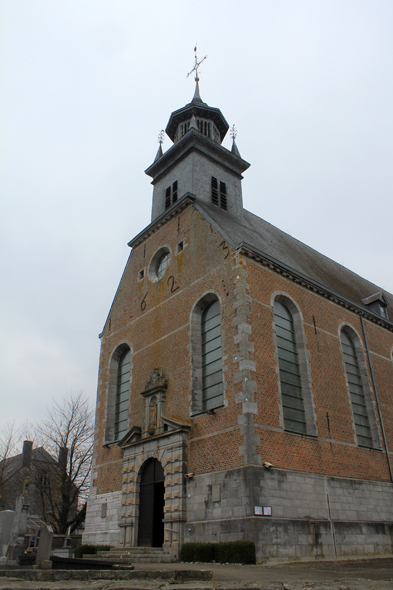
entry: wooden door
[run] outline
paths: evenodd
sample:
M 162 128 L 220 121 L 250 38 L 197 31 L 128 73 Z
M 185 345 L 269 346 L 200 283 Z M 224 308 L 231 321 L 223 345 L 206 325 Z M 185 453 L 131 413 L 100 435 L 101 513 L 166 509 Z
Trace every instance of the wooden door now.
M 149 459 L 143 464 L 140 483 L 139 510 L 138 545 L 149 547 L 161 547 L 164 540 L 164 526 L 163 522 L 164 514 L 164 473 L 161 463 L 155 459 Z

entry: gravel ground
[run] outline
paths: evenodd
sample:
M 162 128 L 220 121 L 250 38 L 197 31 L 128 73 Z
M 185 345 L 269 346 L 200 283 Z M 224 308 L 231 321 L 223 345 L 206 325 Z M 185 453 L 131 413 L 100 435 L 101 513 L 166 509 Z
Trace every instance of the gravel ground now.
M 187 581 L 177 574 L 178 579 L 169 580 L 156 578 L 151 580 L 105 580 L 83 581 L 77 580 L 49 582 L 39 581 L 29 581 L 4 576 L 0 577 L 0 590 L 80 590 L 84 589 L 99 590 L 263 590 L 393 590 L 393 558 L 378 558 L 380 559 L 325 562 L 303 562 L 269 565 L 251 566 L 216 564 L 135 564 L 135 571 L 156 572 L 159 577 L 159 570 L 178 572 L 186 570 L 206 570 L 214 572 L 212 581 Z

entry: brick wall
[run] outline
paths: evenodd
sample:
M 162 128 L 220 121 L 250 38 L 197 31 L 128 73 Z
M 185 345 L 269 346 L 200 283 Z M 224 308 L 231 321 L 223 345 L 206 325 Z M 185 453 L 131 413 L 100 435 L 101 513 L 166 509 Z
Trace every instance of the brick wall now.
M 164 369 L 168 382 L 165 412 L 169 418 L 189 420 L 192 376 L 191 319 L 194 306 L 207 292 L 215 293 L 221 304 L 223 345 L 224 407 L 217 410 L 214 415 L 204 414 L 193 416 L 188 441 L 188 471 L 196 476 L 270 462 L 277 468 L 301 474 L 314 474 L 380 482 L 390 482 L 384 448 L 364 449 L 357 445 L 339 337 L 340 325 L 350 325 L 357 334 L 364 349 L 363 335 L 359 316 L 250 259 L 237 254 L 193 206 L 189 206 L 151 234 L 132 251 L 102 335 L 97 404 L 97 417 L 92 492 L 95 498 L 122 491 L 123 451 L 115 445 L 105 445 L 110 360 L 118 347 L 125 343 L 132 349 L 132 376 L 130 388 L 129 427 L 142 425 L 145 415 L 145 400 L 141 394 L 153 368 Z M 299 313 L 299 325 L 304 337 L 304 370 L 310 386 L 310 412 L 315 423 L 312 437 L 284 432 L 272 306 L 277 293 L 292 300 Z M 393 333 L 366 320 L 365 325 L 389 445 L 393 450 L 393 415 L 392 402 L 393 364 L 391 356 Z M 164 277 L 156 283 L 148 279 L 149 263 L 162 245 L 171 251 L 171 261 Z M 365 364 L 374 409 L 376 437 L 383 440 L 368 368 Z M 176 254 L 176 245 L 183 241 L 182 254 Z M 144 280 L 138 280 L 138 272 L 144 270 Z

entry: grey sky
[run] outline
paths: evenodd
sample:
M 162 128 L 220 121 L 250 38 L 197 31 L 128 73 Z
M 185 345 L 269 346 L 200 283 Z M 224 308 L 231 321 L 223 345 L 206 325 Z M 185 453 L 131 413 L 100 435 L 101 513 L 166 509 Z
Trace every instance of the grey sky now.
M 389 0 L 316 0 L 192 1 L 2 0 L 1 5 L 1 251 L 1 397 L 0 426 L 10 420 L 36 420 L 49 404 L 71 391 L 82 391 L 95 400 L 100 333 L 129 253 L 127 242 L 150 222 L 152 188 L 144 171 L 155 159 L 158 131 L 166 126 L 170 113 L 192 100 L 194 80 L 185 76 L 193 65 L 193 46 L 198 40 L 198 56 L 209 55 L 201 70 L 201 96 L 209 105 L 220 108 L 230 124 L 235 123 L 238 130 L 237 144 L 243 158 L 252 163 L 242 183 L 245 207 L 304 242 L 393 293 L 392 259 L 393 183 L 393 3 Z M 164 151 L 172 144 L 166 137 Z M 230 147 L 229 136 L 223 144 Z

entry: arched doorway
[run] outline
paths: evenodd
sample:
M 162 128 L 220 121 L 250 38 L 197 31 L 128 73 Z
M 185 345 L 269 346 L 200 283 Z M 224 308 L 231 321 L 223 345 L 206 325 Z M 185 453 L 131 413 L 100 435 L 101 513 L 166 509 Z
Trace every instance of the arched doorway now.
M 140 482 L 139 509 L 138 546 L 159 547 L 163 546 L 164 536 L 164 526 L 163 522 L 164 514 L 164 472 L 161 463 L 156 459 L 149 459 L 143 464 Z

